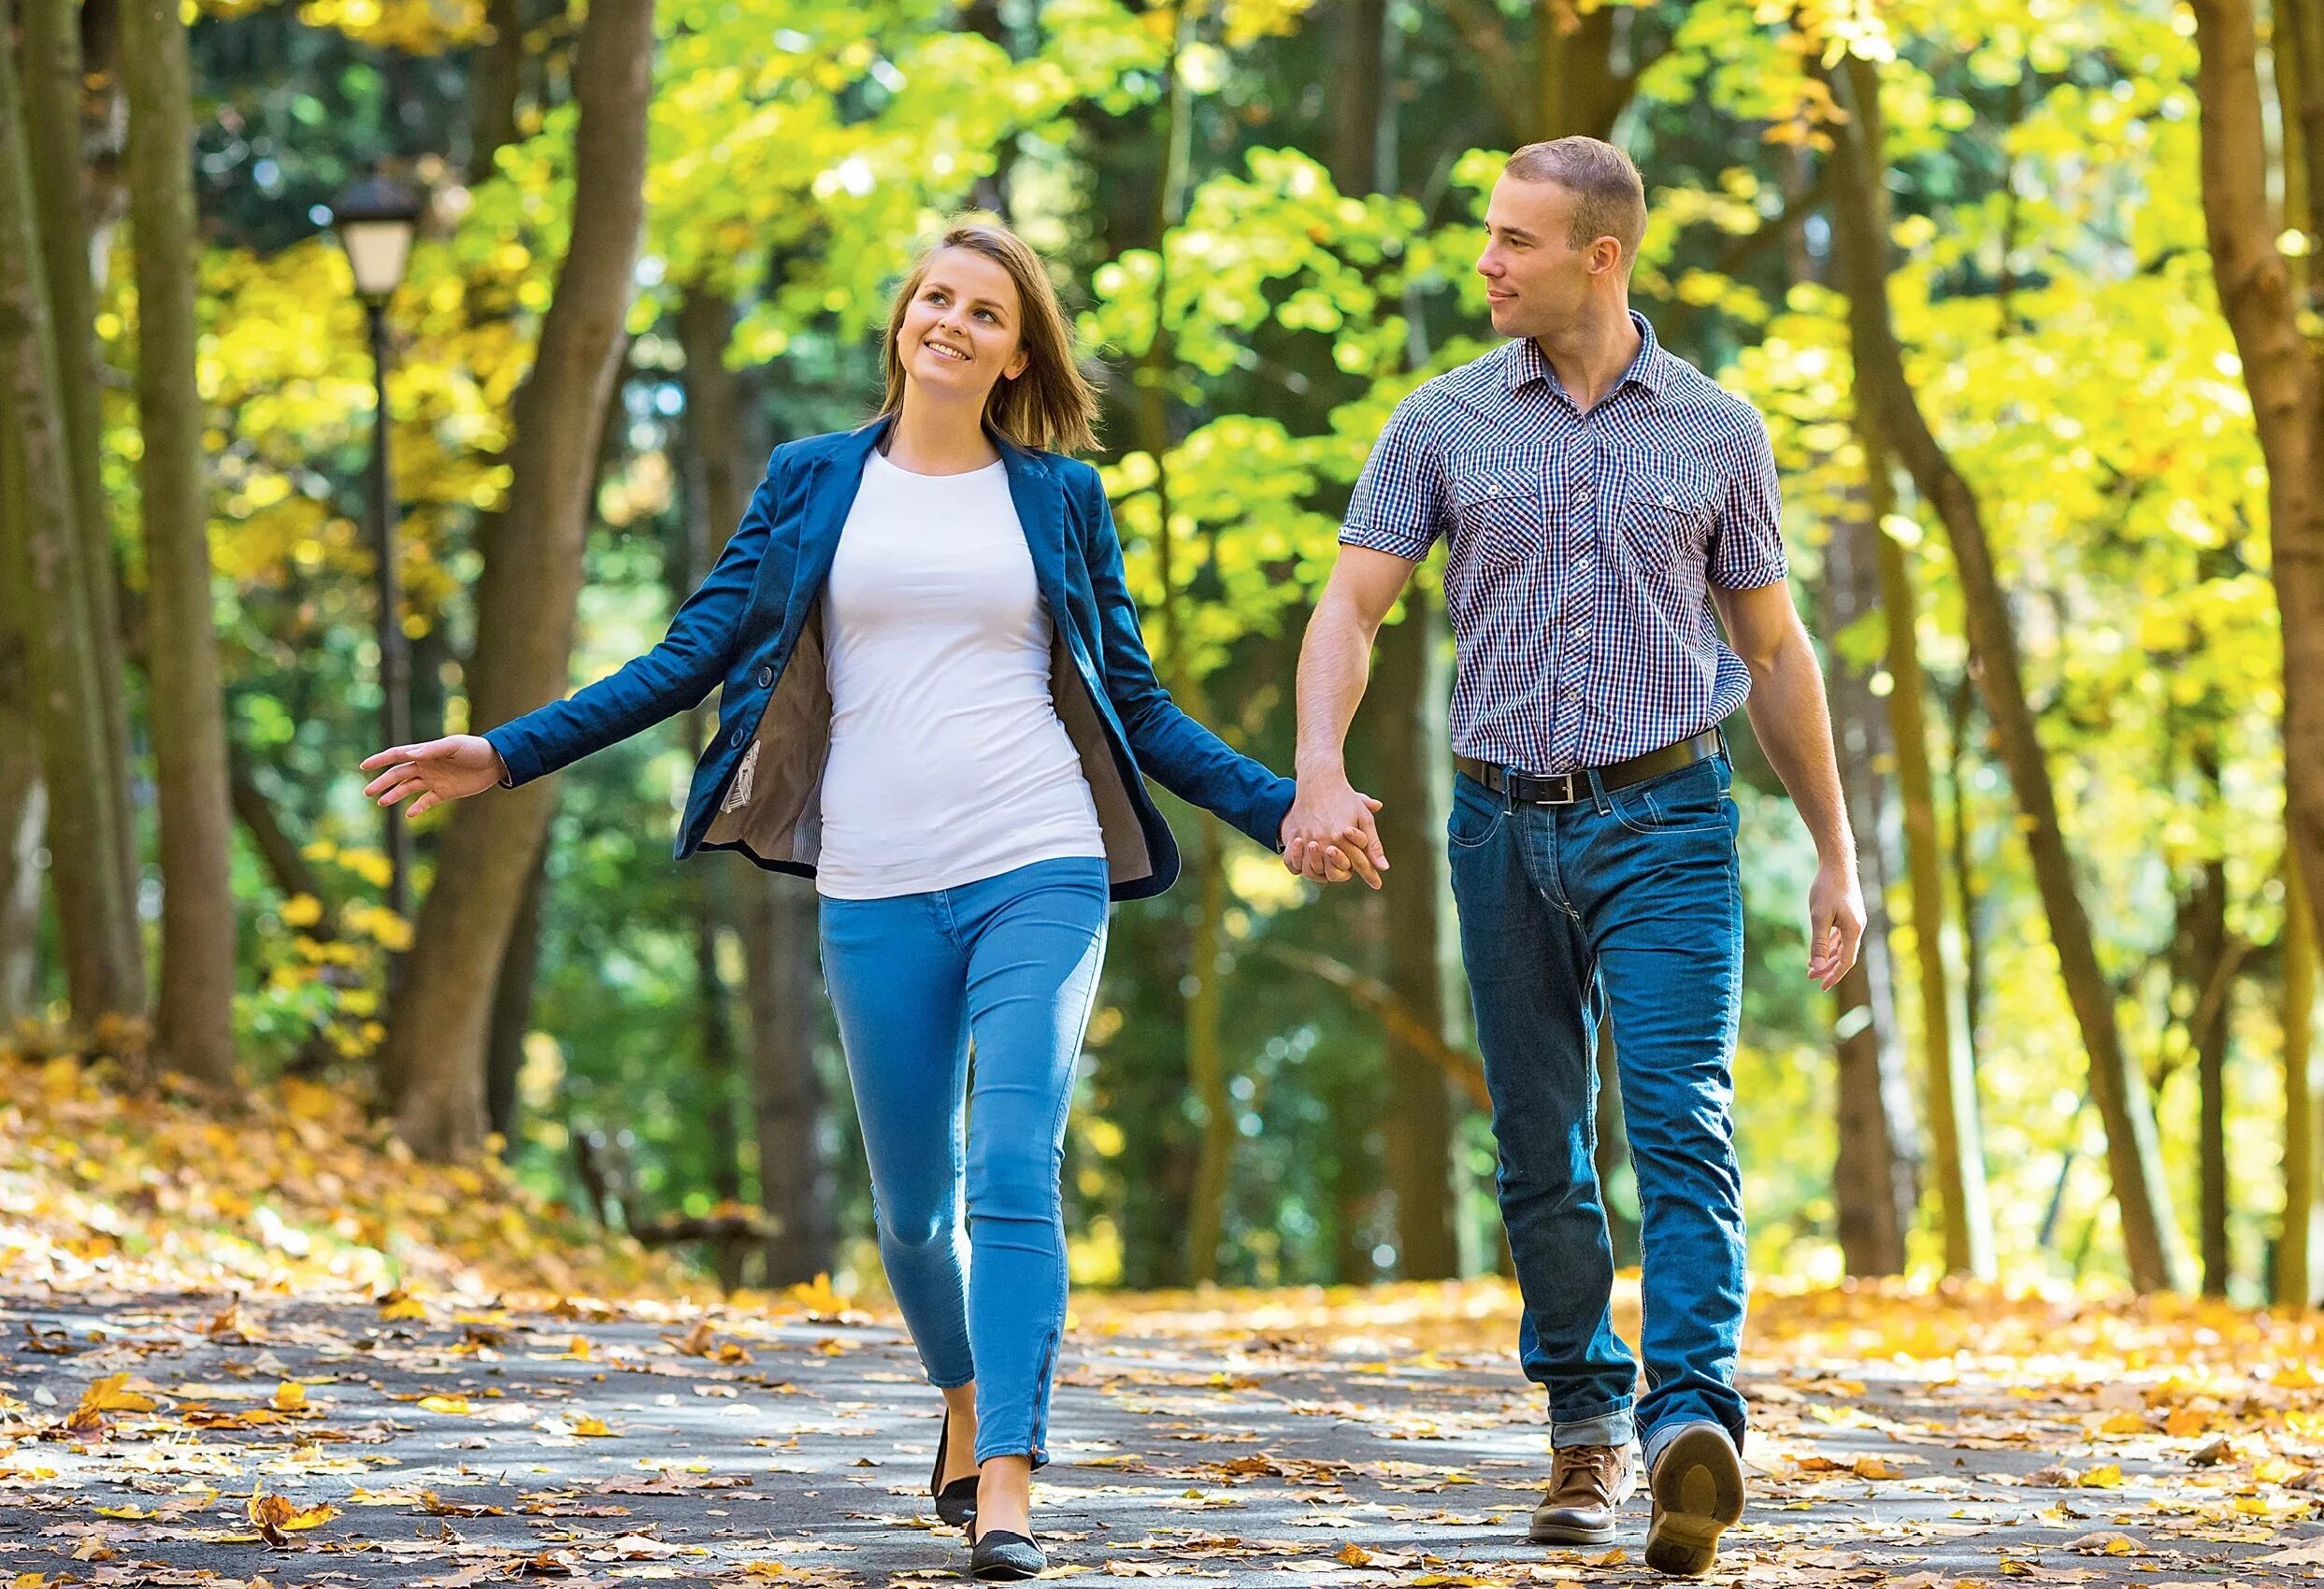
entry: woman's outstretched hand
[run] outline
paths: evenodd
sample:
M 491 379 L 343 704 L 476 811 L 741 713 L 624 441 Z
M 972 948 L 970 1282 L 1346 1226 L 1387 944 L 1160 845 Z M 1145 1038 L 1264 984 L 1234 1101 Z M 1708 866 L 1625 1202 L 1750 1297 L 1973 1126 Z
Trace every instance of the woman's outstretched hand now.
M 457 735 L 421 743 L 394 747 L 373 754 L 361 764 L 361 770 L 385 769 L 366 787 L 365 794 L 384 807 L 416 795 L 407 814 L 414 817 L 437 805 L 468 796 L 497 785 L 506 769 L 496 751 L 481 736 Z

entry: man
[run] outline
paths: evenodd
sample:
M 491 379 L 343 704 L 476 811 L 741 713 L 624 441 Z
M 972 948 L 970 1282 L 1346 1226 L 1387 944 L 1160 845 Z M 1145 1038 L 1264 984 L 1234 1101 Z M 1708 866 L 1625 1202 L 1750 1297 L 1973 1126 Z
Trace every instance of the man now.
M 1449 723 L 1458 773 L 1449 829 L 1452 881 L 1499 1151 L 1499 1193 L 1524 1302 L 1519 1354 L 1550 1400 L 1554 1475 L 1529 1532 L 1541 1542 L 1604 1544 L 1638 1479 L 1630 1445 L 1641 1439 L 1653 1504 L 1645 1560 L 1668 1574 L 1709 1571 L 1719 1534 L 1741 1516 L 1744 1403 L 1732 1385 L 1746 1291 L 1744 1231 L 1729 1115 L 1743 954 L 1736 818 L 1720 722 L 1740 704 L 1815 840 L 1821 862 L 1811 892 L 1809 976 L 1829 990 L 1853 965 L 1865 920 L 1817 662 L 1787 594 L 1773 456 L 1759 415 L 1661 347 L 1626 293 L 1647 214 L 1640 175 L 1619 149 L 1571 136 L 1519 150 L 1491 193 L 1481 272 L 1503 348 L 1421 387 L 1398 407 L 1354 492 L 1335 567 L 1307 632 L 1299 667 L 1298 786 L 1285 864 L 1322 880 L 1353 869 L 1376 888 L 1386 863 L 1369 808 L 1347 782 L 1341 753 L 1379 623 L 1440 535 L 1449 540 L 1444 583 L 1457 656 Z M 1643 1213 L 1644 1398 L 1633 1406 L 1637 1367 L 1610 1324 L 1611 1249 L 1593 1164 L 1596 1024 L 1610 1017 Z

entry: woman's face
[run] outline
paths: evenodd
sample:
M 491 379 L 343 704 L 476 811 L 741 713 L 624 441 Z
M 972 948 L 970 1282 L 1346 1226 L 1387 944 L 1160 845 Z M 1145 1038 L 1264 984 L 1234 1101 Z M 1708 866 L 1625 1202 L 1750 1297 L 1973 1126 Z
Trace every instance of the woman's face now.
M 970 250 L 953 248 L 937 252 L 906 311 L 896 347 L 907 377 L 933 394 L 983 404 L 997 380 L 1021 375 L 1028 360 L 1021 345 L 1020 302 L 1013 279 L 998 263 Z

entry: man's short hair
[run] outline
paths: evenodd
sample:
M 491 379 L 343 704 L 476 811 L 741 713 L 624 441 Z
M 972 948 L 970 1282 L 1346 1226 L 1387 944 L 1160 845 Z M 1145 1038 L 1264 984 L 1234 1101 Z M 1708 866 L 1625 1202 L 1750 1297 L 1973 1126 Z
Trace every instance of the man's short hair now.
M 1574 195 L 1569 243 L 1580 249 L 1602 236 L 1616 238 L 1625 263 L 1634 260 L 1645 229 L 1647 214 L 1643 183 L 1634 163 L 1622 149 L 1591 136 L 1574 136 L 1526 145 L 1515 151 L 1505 168 L 1506 174 L 1520 180 L 1557 183 Z

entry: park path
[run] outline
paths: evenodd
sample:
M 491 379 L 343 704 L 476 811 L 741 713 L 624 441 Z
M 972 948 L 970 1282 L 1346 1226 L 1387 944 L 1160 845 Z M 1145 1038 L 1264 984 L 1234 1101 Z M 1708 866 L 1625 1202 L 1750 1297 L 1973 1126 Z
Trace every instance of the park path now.
M 894 1322 L 846 1312 L 560 1308 L 553 1311 L 195 1296 L 95 1300 L 0 1296 L 0 1585 L 451 1585 L 496 1582 L 920 1585 L 965 1582 L 961 1537 L 936 1525 L 925 1494 L 939 1406 Z M 1995 1308 L 1985 1353 L 1975 1307 L 1906 1297 L 1772 1304 L 1743 1380 L 1755 1414 L 1750 1508 L 1721 1555 L 1716 1582 L 1923 1586 L 1949 1581 L 2251 1585 L 2324 1582 L 2324 1396 L 2286 1353 L 2310 1351 L 2314 1332 L 2229 1339 L 2193 1316 L 2093 1329 L 2070 1307 L 2045 1333 L 2040 1304 Z M 1267 1293 L 1139 1304 L 1083 1299 L 1052 1414 L 1054 1461 L 1037 1482 L 1037 1520 L 1058 1576 L 1093 1586 L 1160 1578 L 1184 1585 L 1641 1583 L 1645 1500 L 1634 1500 L 1612 1552 L 1543 1550 L 1522 1538 L 1546 1468 L 1541 1397 L 1513 1368 L 1505 1297 L 1456 1289 L 1376 1304 L 1358 1292 L 1277 1305 Z

